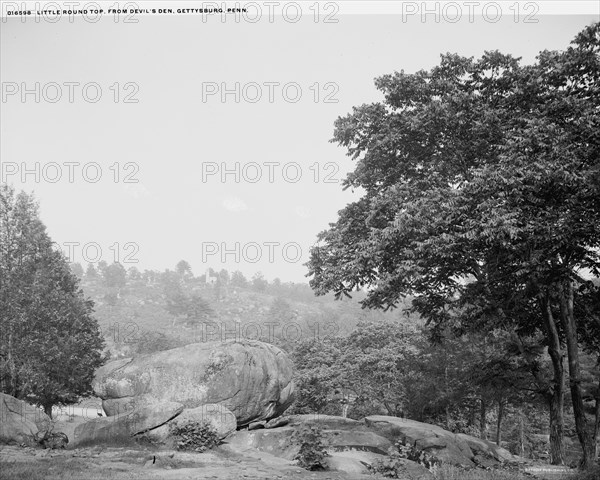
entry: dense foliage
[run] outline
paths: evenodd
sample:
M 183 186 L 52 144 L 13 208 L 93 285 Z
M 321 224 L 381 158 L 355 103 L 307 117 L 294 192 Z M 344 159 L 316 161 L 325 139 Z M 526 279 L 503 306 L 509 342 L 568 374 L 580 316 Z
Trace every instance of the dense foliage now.
M 345 180 L 344 188 L 360 189 L 365 195 L 340 211 L 338 220 L 320 234 L 309 261 L 311 285 L 317 293 L 335 292 L 339 297 L 361 288 L 369 290 L 364 307 L 393 309 L 404 295 L 414 295 L 413 308 L 427 320 L 434 340 L 439 341 L 449 328 L 457 335 L 501 329 L 512 335 L 523 357 L 532 338 L 548 350 L 554 374 L 545 391 L 550 414 L 553 463 L 562 463 L 563 414 L 567 370 L 576 429 L 584 452 L 582 464 L 587 467 L 594 461 L 597 431 L 586 416 L 585 394 L 582 390 L 581 345 L 598 355 L 597 340 L 587 339 L 590 332 L 597 333 L 600 324 L 597 301 L 600 291 L 592 279 L 600 277 L 600 23 L 584 29 L 564 52 L 541 52 L 534 65 L 522 66 L 517 58 L 490 51 L 477 60 L 447 53 L 436 68 L 411 74 L 396 73 L 375 79 L 385 101 L 356 107 L 351 114 L 337 120 L 333 141 L 344 147 L 358 166 Z M 536 375 L 535 357 L 528 371 Z

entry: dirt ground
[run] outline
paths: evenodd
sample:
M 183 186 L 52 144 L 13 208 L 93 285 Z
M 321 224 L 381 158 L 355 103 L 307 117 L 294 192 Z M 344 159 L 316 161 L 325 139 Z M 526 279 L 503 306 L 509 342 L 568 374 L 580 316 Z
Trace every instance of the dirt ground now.
M 29 480 L 46 479 L 70 479 L 77 480 L 114 479 L 155 479 L 176 480 L 195 479 L 271 479 L 294 480 L 298 479 L 333 480 L 356 480 L 376 477 L 369 475 L 351 475 L 340 472 L 311 472 L 304 470 L 290 462 L 263 452 L 239 453 L 224 445 L 208 452 L 202 453 L 192 453 L 176 451 L 161 451 L 149 449 L 109 448 L 98 447 L 69 450 L 44 450 L 11 446 L 0 446 L 0 478 L 15 480 L 20 478 Z
M 0 446 L 0 479 L 23 480 L 61 479 L 78 480 L 167 479 L 177 480 L 194 479 L 276 479 L 357 480 L 378 478 L 371 475 L 351 474 L 331 471 L 325 472 L 309 472 L 297 466 L 291 461 L 276 457 L 265 452 L 235 449 L 225 444 L 203 454 L 160 449 L 156 447 L 139 445 L 114 447 L 96 447 L 74 448 L 70 445 L 67 450 L 45 450 L 37 448 L 24 448 L 16 446 Z M 69 439 L 75 438 L 74 432 L 76 427 L 88 419 L 76 416 L 69 421 L 62 417 L 54 425 L 53 431 L 65 433 Z

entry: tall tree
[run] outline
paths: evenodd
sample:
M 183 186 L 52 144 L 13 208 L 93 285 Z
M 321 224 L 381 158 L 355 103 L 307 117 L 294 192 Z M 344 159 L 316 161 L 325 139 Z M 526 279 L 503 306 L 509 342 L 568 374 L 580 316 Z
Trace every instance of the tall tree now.
M 248 286 L 248 281 L 241 271 L 234 271 L 231 278 L 231 284 L 235 287 L 239 287 L 244 288 Z
M 97 323 L 93 316 L 93 303 L 83 297 L 78 278 L 72 273 L 64 255 L 55 249 L 39 217 L 37 204 L 31 196 L 20 192 L 17 196 L 11 187 L 0 185 L 0 321 L 3 334 L 0 338 L 0 387 L 3 392 L 41 405 L 50 417 L 53 405 L 74 403 L 82 396 L 90 393 L 94 371 L 103 361 L 101 353 L 104 343 Z
M 351 115 L 337 120 L 334 141 L 345 147 L 358 166 L 344 181 L 345 188 L 362 188 L 364 196 L 341 211 L 338 221 L 319 236 L 319 245 L 312 249 L 308 265 L 312 287 L 321 295 L 329 291 L 348 295 L 354 288 L 370 287 L 363 306 L 377 308 L 393 308 L 404 294 L 418 294 L 413 306 L 434 326 L 494 326 L 522 332 L 538 328 L 543 331 L 550 355 L 555 357 L 555 387 L 561 386 L 562 344 L 566 347 L 570 387 L 577 433 L 583 450 L 582 467 L 588 467 L 594 462 L 591 430 L 584 413 L 579 355 L 579 331 L 587 318 L 577 317 L 582 270 L 600 277 L 600 77 L 600 24 L 594 24 L 577 35 L 571 47 L 562 52 L 541 52 L 533 65 L 521 66 L 517 58 L 489 51 L 479 60 L 447 54 L 433 70 L 387 75 L 376 80 L 377 87 L 384 93 L 385 102 L 356 107 Z M 512 318 L 505 310 L 518 305 L 533 313 Z
M 261 292 L 265 291 L 268 285 L 268 281 L 263 277 L 265 276 L 261 273 L 263 272 L 258 272 L 253 275 L 253 276 L 251 280 L 252 287 L 257 291 Z
M 121 263 L 115 262 L 105 268 L 103 273 L 105 284 L 107 287 L 118 290 L 122 289 L 126 285 L 127 279 L 127 272 Z
M 88 263 L 85 273 L 86 279 L 94 279 L 98 277 L 98 274 L 93 264 L 92 263 Z
M 193 277 L 191 265 L 187 262 L 188 261 L 182 260 L 177 263 L 176 267 L 176 271 L 179 276 L 183 278 L 189 279 L 189 278 Z

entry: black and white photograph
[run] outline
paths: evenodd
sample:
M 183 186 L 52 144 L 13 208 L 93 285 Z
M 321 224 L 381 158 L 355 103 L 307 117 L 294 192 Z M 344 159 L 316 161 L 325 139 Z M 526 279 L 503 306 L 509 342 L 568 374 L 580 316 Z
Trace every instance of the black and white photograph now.
M 0 1 L 0 480 L 381 480 L 600 480 L 600 2 L 596 0 L 415 0 L 218 0 Z

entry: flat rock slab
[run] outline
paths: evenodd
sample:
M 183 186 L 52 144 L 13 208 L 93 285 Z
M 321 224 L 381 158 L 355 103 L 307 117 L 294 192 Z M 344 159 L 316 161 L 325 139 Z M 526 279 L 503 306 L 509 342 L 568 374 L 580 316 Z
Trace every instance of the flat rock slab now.
M 226 439 L 226 444 L 231 448 L 239 452 L 247 452 L 252 450 L 260 452 L 265 452 L 277 457 L 289 460 L 292 460 L 299 450 L 299 447 L 293 443 L 292 437 L 296 429 L 292 427 L 285 426 L 279 428 L 271 429 L 247 430 L 240 430 L 235 432 Z
M 359 421 L 344 417 L 330 415 L 314 414 L 305 414 L 303 415 L 290 415 L 288 423 L 292 426 L 307 424 L 313 424 L 326 429 L 351 429 L 356 430 L 365 426 L 364 422 Z
M 329 468 L 333 470 L 354 474 L 371 474 L 367 466 L 378 460 L 384 460 L 386 456 L 368 452 L 344 451 L 346 452 L 330 452 L 330 456 L 325 458 Z

